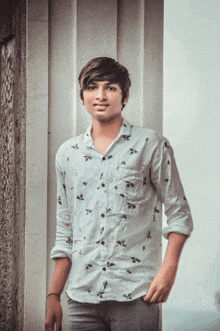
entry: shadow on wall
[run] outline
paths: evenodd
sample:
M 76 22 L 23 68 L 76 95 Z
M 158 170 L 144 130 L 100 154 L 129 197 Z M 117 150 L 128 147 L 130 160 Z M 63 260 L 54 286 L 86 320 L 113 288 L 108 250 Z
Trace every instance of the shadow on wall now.
M 216 291 L 215 298 L 215 304 L 217 308 L 219 311 L 220 313 L 220 291 L 218 291 L 217 293 Z

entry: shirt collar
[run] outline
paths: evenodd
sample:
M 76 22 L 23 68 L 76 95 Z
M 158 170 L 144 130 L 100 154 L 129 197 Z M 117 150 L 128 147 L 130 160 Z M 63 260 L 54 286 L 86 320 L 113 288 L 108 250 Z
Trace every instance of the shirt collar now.
M 118 136 L 131 136 L 131 130 L 132 126 L 124 117 L 123 120 Z M 91 147 L 93 146 L 93 140 L 91 136 L 92 125 L 90 125 L 87 129 L 86 133 L 84 134 L 84 138 L 85 144 Z

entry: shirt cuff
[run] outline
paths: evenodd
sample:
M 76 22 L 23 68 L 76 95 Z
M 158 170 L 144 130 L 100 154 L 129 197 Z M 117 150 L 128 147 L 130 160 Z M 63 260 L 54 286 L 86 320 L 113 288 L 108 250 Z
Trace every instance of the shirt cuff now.
M 56 260 L 58 258 L 64 258 L 68 257 L 71 262 L 72 262 L 72 251 L 61 246 L 54 246 L 52 250 L 50 256 L 51 260 Z
M 169 226 L 165 226 L 167 227 L 163 228 L 162 233 L 165 239 L 168 239 L 169 233 L 173 232 L 186 235 L 188 236 L 188 239 L 191 235 L 191 233 L 193 229 L 191 226 L 191 228 L 184 226 L 175 225 L 171 225 Z

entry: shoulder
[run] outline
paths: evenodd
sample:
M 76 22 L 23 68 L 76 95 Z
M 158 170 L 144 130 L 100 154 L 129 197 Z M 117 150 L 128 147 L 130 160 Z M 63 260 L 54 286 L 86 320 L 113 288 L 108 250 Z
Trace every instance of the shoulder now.
M 67 157 L 69 153 L 71 153 L 74 151 L 79 149 L 79 145 L 81 144 L 82 139 L 84 135 L 85 134 L 83 134 L 76 137 L 71 138 L 64 142 L 58 149 L 56 155 L 56 159 L 57 161 Z
M 163 141 L 168 140 L 166 138 L 156 131 L 150 128 L 140 127 L 136 126 L 132 126 L 131 131 L 133 136 L 138 138 L 143 139 L 145 138 L 145 141 L 150 142 L 148 143 L 158 144 Z
M 150 128 L 135 126 L 136 125 L 131 125 L 131 129 L 133 134 L 135 134 L 140 135 L 145 134 L 151 137 L 152 137 L 156 136 L 154 137 L 160 136 L 160 134 L 154 130 Z
M 151 153 L 158 151 L 157 152 L 161 151 L 161 152 L 169 149 L 171 152 L 172 148 L 168 139 L 156 131 L 152 129 L 148 128 L 133 126 L 132 125 L 131 132 L 133 139 L 139 144 L 143 146 L 144 145 L 147 150 L 153 152 Z

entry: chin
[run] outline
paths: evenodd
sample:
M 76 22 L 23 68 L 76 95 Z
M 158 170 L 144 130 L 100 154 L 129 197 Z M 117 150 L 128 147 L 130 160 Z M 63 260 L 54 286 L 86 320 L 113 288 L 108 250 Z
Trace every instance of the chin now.
M 97 119 L 103 122 L 108 122 L 116 120 L 122 119 L 122 115 L 120 114 L 112 114 L 110 115 L 97 117 Z

